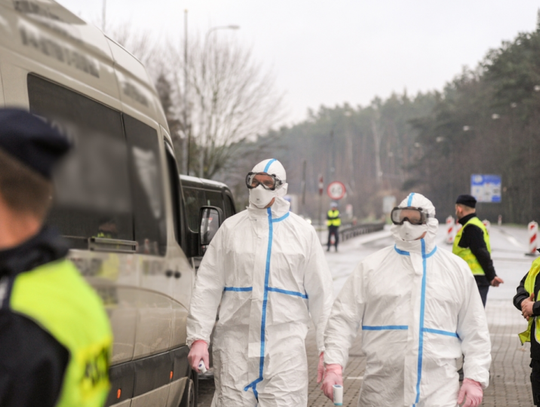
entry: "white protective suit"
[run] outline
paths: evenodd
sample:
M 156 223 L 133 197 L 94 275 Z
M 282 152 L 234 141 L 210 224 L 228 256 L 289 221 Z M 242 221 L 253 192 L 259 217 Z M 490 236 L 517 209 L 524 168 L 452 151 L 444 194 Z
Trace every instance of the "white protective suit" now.
M 430 201 L 422 195 L 412 193 L 399 205 L 418 207 L 428 210 L 430 216 L 427 225 L 415 226 L 428 234 L 421 240 L 404 241 L 401 236 L 405 236 L 403 226 L 392 225 L 392 232 L 396 243 L 365 258 L 355 269 L 335 301 L 325 334 L 325 363 L 346 366 L 349 350 L 360 326 L 362 330 L 362 347 L 366 357 L 366 368 L 358 405 L 364 407 L 430 406 L 456 407 L 459 387 L 456 359 L 464 355 L 464 376 L 478 382 L 485 388 L 488 384 L 490 361 L 490 338 L 485 314 L 475 281 L 466 262 L 447 250 L 436 248 L 435 241 L 438 222 L 434 217 L 435 209 Z M 407 220 L 403 225 L 410 230 Z
M 332 280 L 320 242 L 313 227 L 304 220 L 289 211 L 289 203 L 282 198 L 286 191 L 286 184 L 276 191 L 275 203 L 268 209 L 258 209 L 252 204 L 245 210 L 225 221 L 210 244 L 199 268 L 187 326 L 189 347 L 198 338 L 210 343 L 211 330 L 215 327 L 213 338 L 213 357 L 216 388 L 212 404 L 217 407 L 256 406 L 306 406 L 308 379 L 305 339 L 311 318 L 317 329 L 317 342 L 319 351 L 324 351 L 324 329 L 332 306 Z M 252 171 L 276 174 L 284 181 L 286 172 L 277 160 L 266 160 L 256 166 Z M 216 313 L 220 304 L 219 319 L 216 323 Z

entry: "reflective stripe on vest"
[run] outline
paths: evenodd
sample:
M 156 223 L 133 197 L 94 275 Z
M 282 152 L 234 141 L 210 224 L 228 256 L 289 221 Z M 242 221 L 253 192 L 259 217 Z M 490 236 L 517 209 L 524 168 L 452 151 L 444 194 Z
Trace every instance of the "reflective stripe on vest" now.
M 532 264 L 531 268 L 529 271 L 524 284 L 525 289 L 529 295 L 534 292 L 534 288 L 537 275 L 540 273 L 540 258 L 537 258 Z M 529 318 L 527 330 L 523 332 L 518 334 L 522 344 L 526 342 L 530 342 L 530 337 L 532 326 L 533 321 L 535 321 L 535 339 L 537 343 L 540 343 L 540 317 L 532 317 Z
M 329 210 L 327 214 L 330 219 L 327 220 L 327 226 L 335 226 L 339 227 L 341 224 L 341 220 L 339 217 L 339 210 Z
M 46 330 L 69 351 L 70 355 L 58 401 L 56 407 L 76 406 L 81 407 L 95 407 L 104 405 L 110 387 L 108 373 L 112 341 L 112 334 L 107 315 L 99 297 L 80 275 L 74 265 L 66 259 L 44 265 L 30 271 L 19 274 L 15 279 L 10 300 L 11 311 L 28 316 Z
M 475 216 L 468 221 L 461 229 L 457 234 L 454 240 L 452 252 L 460 257 L 467 262 L 474 276 L 475 275 L 485 275 L 485 273 L 477 259 L 470 249 L 471 248 L 464 248 L 459 246 L 460 241 L 464 230 L 467 226 L 471 225 L 475 225 L 481 229 L 483 233 L 483 237 L 488 251 L 491 255 L 490 239 L 485 225 L 481 222 L 479 218 Z

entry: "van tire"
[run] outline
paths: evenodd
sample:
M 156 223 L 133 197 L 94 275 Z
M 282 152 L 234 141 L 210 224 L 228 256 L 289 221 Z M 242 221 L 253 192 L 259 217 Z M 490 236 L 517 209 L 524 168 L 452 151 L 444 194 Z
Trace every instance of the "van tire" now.
M 198 389 L 198 375 L 194 372 L 189 378 L 184 391 L 179 407 L 197 407 L 198 399 L 197 401 Z

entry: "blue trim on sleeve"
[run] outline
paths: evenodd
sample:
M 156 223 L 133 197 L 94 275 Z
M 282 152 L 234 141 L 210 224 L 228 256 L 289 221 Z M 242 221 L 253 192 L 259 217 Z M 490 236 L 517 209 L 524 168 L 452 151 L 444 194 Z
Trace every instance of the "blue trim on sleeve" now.
M 276 159 L 270 159 L 270 160 L 266 165 L 263 172 L 268 172 L 269 168 L 270 167 L 272 163 L 276 161 Z
M 269 291 L 285 294 L 294 296 L 298 296 L 304 298 L 304 299 L 308 299 L 308 295 L 306 294 L 301 294 L 303 293 L 287 290 L 271 287 L 269 287 L 268 290 Z
M 252 291 L 253 289 L 253 287 L 226 287 L 225 286 L 224 291 L 245 292 Z
M 362 330 L 380 331 L 383 330 L 408 330 L 408 326 L 406 325 L 396 325 L 376 326 L 370 326 L 362 325 Z
M 459 337 L 457 333 L 448 331 L 441 330 L 428 328 L 424 328 L 424 332 L 431 333 L 435 334 L 448 336 L 455 337 L 459 339 Z
M 284 220 L 289 216 L 290 212 L 287 212 L 286 214 L 279 218 L 274 218 L 270 220 L 274 223 L 279 222 Z
M 415 194 L 416 193 L 410 193 L 408 199 L 407 206 L 411 206 L 412 205 L 412 201 L 413 197 Z
M 410 253 L 409 252 L 398 249 L 396 245 L 394 245 L 394 248 L 397 253 L 401 255 L 410 256 Z
M 437 246 L 435 246 L 433 250 L 428 254 L 427 254 L 425 258 L 427 259 L 428 258 L 435 254 L 437 250 Z

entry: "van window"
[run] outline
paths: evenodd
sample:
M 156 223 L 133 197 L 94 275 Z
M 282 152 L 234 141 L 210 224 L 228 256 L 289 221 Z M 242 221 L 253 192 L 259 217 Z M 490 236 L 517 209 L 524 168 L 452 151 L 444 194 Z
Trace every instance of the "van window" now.
M 186 212 L 187 221 L 189 229 L 193 232 L 198 233 L 199 231 L 199 211 L 201 207 L 207 205 L 205 198 L 205 194 L 204 190 L 191 188 L 183 186 L 183 190 Z
M 227 218 L 234 215 L 236 213 L 234 204 L 231 199 L 228 195 L 225 195 L 224 204 L 224 208 L 225 218 Z
M 206 205 L 210 206 L 214 206 L 219 208 L 223 210 L 224 212 L 223 198 L 221 192 L 207 191 L 206 192 Z
M 134 237 L 138 244 L 139 252 L 147 254 L 157 254 L 164 255 L 166 250 L 166 227 L 163 197 L 163 186 L 162 182 L 163 176 L 160 160 L 158 135 L 155 129 L 139 121 L 128 115 L 123 114 L 124 124 L 129 151 L 133 199 L 134 225 Z
M 122 118 L 120 113 L 86 97 L 34 75 L 28 75 L 28 87 L 30 110 L 34 113 L 43 117 L 69 137 L 74 147 L 70 154 L 54 174 L 54 181 L 56 193 L 55 204 L 51 211 L 49 221 L 58 227 L 63 235 L 72 238 L 75 247 L 86 248 L 88 237 L 104 237 L 128 240 L 133 240 L 132 203 L 128 170 L 128 152 L 123 131 Z
M 178 175 L 179 174 L 176 162 L 170 146 L 166 146 L 166 154 L 167 164 L 169 171 L 169 181 L 172 200 L 172 210 L 174 230 L 177 243 L 182 247 L 181 236 L 181 226 L 180 222 L 181 216 L 181 203 L 180 181 Z

